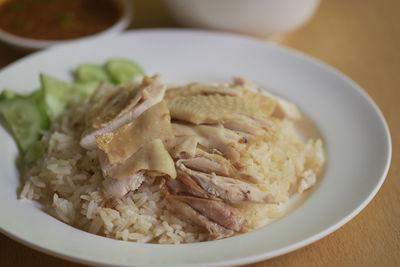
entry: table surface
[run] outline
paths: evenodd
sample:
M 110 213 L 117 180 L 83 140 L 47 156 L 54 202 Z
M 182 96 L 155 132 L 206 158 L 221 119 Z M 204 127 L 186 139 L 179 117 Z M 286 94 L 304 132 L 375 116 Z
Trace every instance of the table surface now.
M 390 127 L 393 145 L 393 152 L 391 168 L 384 184 L 374 199 L 360 214 L 340 229 L 319 241 L 296 251 L 270 260 L 249 265 L 253 267 L 280 266 L 400 266 L 400 114 L 400 0 L 384 0 L 380 1 L 370 0 L 324 0 L 314 18 L 301 29 L 284 37 L 281 44 L 308 54 L 329 64 L 348 76 L 360 85 L 375 101 L 381 109 Z M 0 234 L 0 266 L 83 266 L 47 255 L 24 246 Z M 136 18 L 131 28 L 176 27 L 175 23 L 168 17 L 160 1 L 136 0 Z M 24 55 L 0 44 L 0 68 Z

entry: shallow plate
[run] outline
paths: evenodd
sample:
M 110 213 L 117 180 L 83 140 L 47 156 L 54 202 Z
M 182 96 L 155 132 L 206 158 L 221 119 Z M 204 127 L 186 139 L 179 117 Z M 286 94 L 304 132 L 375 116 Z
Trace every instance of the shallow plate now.
M 362 210 L 377 192 L 384 180 L 390 164 L 391 152 L 390 134 L 382 114 L 372 100 L 352 81 L 325 65 L 290 50 L 238 36 L 196 31 L 163 30 L 129 32 L 120 36 L 98 41 L 89 41 L 63 46 L 37 53 L 16 62 L 0 72 L 0 83 L 3 88 L 11 88 L 25 93 L 39 85 L 38 72 L 44 72 L 62 78 L 70 78 L 69 71 L 79 63 L 87 61 L 100 63 L 110 57 L 126 57 L 134 59 L 143 64 L 148 73 L 162 73 L 167 82 L 211 81 L 226 82 L 233 76 L 241 76 L 252 80 L 261 86 L 296 103 L 318 128 L 325 142 L 327 153 L 326 173 L 308 199 L 299 208 L 271 225 L 249 233 L 218 241 L 178 245 L 159 245 L 130 243 L 97 236 L 75 229 L 46 214 L 31 202 L 17 200 L 18 174 L 14 166 L 14 159 L 17 153 L 14 142 L 1 127 L 0 132 L 1 159 L 0 165 L 0 224 L 2 232 L 27 245 L 50 254 L 75 261 L 107 265 L 193 265 L 206 266 L 242 264 L 270 258 L 300 248 L 329 234 L 347 222 Z

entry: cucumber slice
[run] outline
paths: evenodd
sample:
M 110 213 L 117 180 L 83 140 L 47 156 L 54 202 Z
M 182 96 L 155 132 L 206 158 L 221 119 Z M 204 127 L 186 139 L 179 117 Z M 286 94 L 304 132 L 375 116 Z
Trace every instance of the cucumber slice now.
M 74 88 L 74 93 L 78 94 L 81 98 L 86 98 L 90 97 L 93 93 L 98 87 L 100 83 L 99 81 L 90 81 L 88 82 L 81 82 L 75 83 Z
M 40 78 L 43 90 L 44 90 L 44 97 L 47 109 L 47 113 L 51 119 L 57 118 L 58 116 L 62 114 L 67 107 L 68 103 L 73 97 L 73 84 L 63 81 L 57 79 L 45 74 L 40 74 Z
M 12 133 L 18 145 L 22 151 L 26 151 L 31 144 L 38 140 L 41 134 L 42 126 L 44 124 L 42 115 L 39 109 L 32 101 L 28 99 L 23 99 L 18 98 L 6 101 L 0 102 L 0 111 L 9 126 Z
M 80 64 L 75 71 L 75 75 L 78 82 L 84 82 L 97 81 L 110 82 L 110 79 L 107 73 L 102 66 L 97 65 L 93 64 Z
M 33 162 L 37 160 L 44 152 L 44 148 L 42 142 L 38 141 L 37 141 L 32 144 L 29 147 L 25 153 L 23 157 L 23 159 L 24 163 L 28 164 Z
M 24 96 L 20 94 L 14 92 L 10 90 L 5 89 L 1 92 L 0 97 L 0 101 L 9 100 L 16 98 L 23 98 Z
M 37 102 L 39 102 L 44 99 L 44 92 L 43 88 L 39 88 L 35 90 L 31 93 L 30 93 L 28 97 L 34 101 Z
M 44 91 L 43 88 L 39 88 L 32 92 L 28 97 L 30 99 L 36 104 L 40 111 L 42 115 L 43 121 L 42 129 L 48 129 L 50 125 L 50 119 L 47 113 L 47 108 L 44 95 Z
M 131 81 L 137 76 L 144 76 L 145 74 L 144 70 L 136 63 L 130 60 L 124 59 L 109 59 L 105 64 L 105 68 L 112 80 L 115 84 L 119 84 L 125 82 Z

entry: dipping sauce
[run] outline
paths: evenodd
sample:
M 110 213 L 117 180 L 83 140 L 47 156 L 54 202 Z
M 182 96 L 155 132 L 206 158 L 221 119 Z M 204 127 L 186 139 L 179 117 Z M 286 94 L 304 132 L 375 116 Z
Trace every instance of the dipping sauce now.
M 116 1 L 108 0 L 10 0 L 0 4 L 0 29 L 16 35 L 35 39 L 50 40 L 56 40 L 71 39 L 93 34 L 100 32 L 108 28 L 118 21 L 122 14 L 122 8 Z

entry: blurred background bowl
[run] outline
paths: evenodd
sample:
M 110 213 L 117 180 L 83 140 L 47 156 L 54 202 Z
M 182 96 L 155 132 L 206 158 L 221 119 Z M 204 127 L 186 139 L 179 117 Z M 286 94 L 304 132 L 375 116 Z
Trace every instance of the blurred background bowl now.
M 49 47 L 55 45 L 85 39 L 95 38 L 117 34 L 121 32 L 129 26 L 132 20 L 133 16 L 133 7 L 132 0 L 112 0 L 118 3 L 121 8 L 121 15 L 117 22 L 106 29 L 97 33 L 77 38 L 72 39 L 58 40 L 42 40 L 32 38 L 22 37 L 0 29 L 0 42 L 6 43 L 8 45 L 16 48 L 24 52 L 28 52 Z M 0 0 L 0 5 L 7 1 L 5 0 Z
M 210 29 L 234 32 L 269 38 L 275 38 L 283 34 L 294 30 L 300 27 L 310 19 L 319 5 L 320 0 L 200 0 L 164 0 L 166 8 L 172 17 L 179 23 L 184 26 Z

